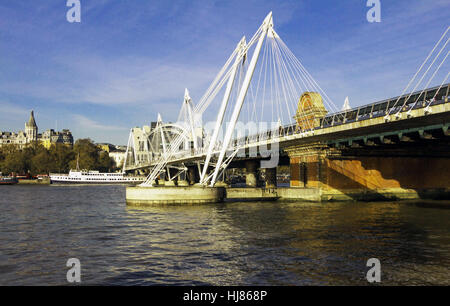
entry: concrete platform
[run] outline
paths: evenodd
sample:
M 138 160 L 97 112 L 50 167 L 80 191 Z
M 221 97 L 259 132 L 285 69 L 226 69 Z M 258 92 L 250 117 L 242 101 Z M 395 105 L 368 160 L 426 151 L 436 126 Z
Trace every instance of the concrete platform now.
M 421 190 L 417 190 L 397 188 L 370 190 L 361 189 L 339 190 L 322 190 L 315 188 L 271 188 L 249 187 L 244 188 L 216 187 L 213 188 L 196 185 L 187 187 L 182 186 L 168 187 L 170 186 L 147 187 L 126 187 L 126 197 L 127 205 L 139 206 L 168 205 L 211 204 L 225 201 L 237 201 L 241 202 L 250 201 L 302 201 L 317 202 L 340 201 L 386 201 L 407 200 L 424 199 L 441 200 L 450 199 L 450 188 Z
M 226 188 L 226 194 L 225 199 L 228 201 L 274 201 L 279 199 L 276 188 L 262 188 L 248 187 L 246 188 Z
M 392 188 L 379 189 L 374 189 L 376 190 L 359 189 L 337 190 L 325 190 L 321 191 L 321 201 L 386 201 L 409 200 L 450 200 L 450 188 L 440 188 L 418 189 Z
M 18 184 L 23 185 L 50 185 L 51 183 L 51 182 L 50 178 L 45 178 L 43 179 L 20 179 L 18 180 Z
M 138 206 L 172 205 L 210 204 L 224 201 L 225 191 L 224 187 L 216 187 L 212 188 L 191 186 L 192 187 L 181 187 L 183 186 L 170 187 L 166 186 L 162 187 L 126 187 L 126 199 L 127 205 Z
M 318 202 L 341 201 L 386 201 L 409 200 L 422 200 L 426 199 L 437 200 L 450 200 L 450 188 L 430 189 L 419 190 L 398 188 L 391 188 L 371 190 L 365 189 L 329 190 L 331 189 L 279 187 L 281 188 L 250 188 L 227 188 L 225 198 L 226 201 L 299 201 Z
M 297 188 L 285 187 L 283 188 L 277 188 L 276 191 L 281 200 L 296 201 L 302 201 L 321 202 L 321 194 L 319 189 L 313 188 Z

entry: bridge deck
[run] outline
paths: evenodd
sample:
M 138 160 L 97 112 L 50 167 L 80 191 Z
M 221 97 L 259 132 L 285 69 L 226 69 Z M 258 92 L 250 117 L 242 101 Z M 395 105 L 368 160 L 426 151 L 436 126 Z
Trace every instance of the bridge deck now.
M 448 126 L 450 122 L 450 104 L 448 100 L 450 84 L 425 90 L 424 94 L 420 91 L 362 106 L 346 111 L 330 114 L 323 118 L 320 125 L 312 130 L 298 131 L 295 123 L 281 128 L 277 136 L 272 130 L 262 135 L 253 135 L 233 141 L 230 151 L 237 148 L 244 149 L 261 145 L 269 145 L 273 143 L 278 143 L 281 149 L 296 145 L 306 145 L 310 143 L 322 142 L 329 143 L 336 142 L 346 138 L 363 138 L 371 135 L 392 134 L 413 129 L 432 127 L 437 125 Z M 205 159 L 206 153 L 206 148 L 196 152 L 181 152 L 173 157 L 168 163 L 173 164 L 186 163 Z M 125 168 L 128 171 L 147 168 L 157 164 L 159 159 L 149 163 Z M 391 120 L 386 122 L 385 115 L 391 113 Z M 394 116 L 398 111 L 399 117 Z M 430 101 L 435 96 L 436 100 Z

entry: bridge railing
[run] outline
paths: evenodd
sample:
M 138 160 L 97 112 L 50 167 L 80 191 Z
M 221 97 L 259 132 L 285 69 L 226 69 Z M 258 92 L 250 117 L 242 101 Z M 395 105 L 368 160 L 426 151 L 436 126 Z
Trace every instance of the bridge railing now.
M 358 121 L 366 120 L 400 112 L 401 113 L 430 106 L 447 103 L 449 99 L 450 82 L 445 85 L 428 89 L 424 91 L 419 91 L 401 96 L 358 107 L 345 111 L 338 112 L 327 115 L 320 120 L 320 126 L 307 130 L 302 130 L 298 129 L 297 124 L 293 123 L 271 130 L 256 134 L 247 135 L 233 140 L 230 144 L 230 150 L 242 149 L 248 146 L 254 145 L 261 142 L 272 142 L 282 137 L 308 133 L 312 131 Z M 196 149 L 190 149 L 177 152 L 169 159 L 169 162 L 192 157 L 206 155 L 208 147 L 203 147 Z M 162 154 L 152 154 L 150 160 L 146 163 L 142 163 L 126 168 L 128 170 L 147 167 L 153 163 L 157 163 L 162 158 Z M 220 151 L 220 145 L 217 145 L 216 152 Z
M 250 144 L 273 139 L 307 132 L 353 122 L 384 116 L 388 114 L 394 114 L 398 112 L 405 112 L 430 106 L 447 103 L 449 99 L 450 82 L 447 84 L 430 88 L 424 91 L 418 91 L 411 94 L 406 94 L 402 96 L 389 99 L 358 107 L 345 111 L 337 112 L 326 116 L 320 120 L 320 125 L 313 129 L 303 130 L 299 130 L 296 123 L 294 123 L 280 127 L 276 134 L 274 130 L 258 134 L 251 135 L 237 139 L 232 142 L 233 148 L 238 147 L 238 144 Z
M 325 116 L 321 121 L 320 127 L 316 127 L 316 129 L 330 127 L 346 123 L 384 116 L 388 114 L 394 114 L 398 112 L 407 112 L 414 109 L 422 108 L 448 102 L 450 83 L 447 84 L 430 88 L 424 91 L 418 91 L 411 94 L 406 94 L 402 96 L 389 99 L 358 107 L 345 111 L 338 112 Z M 435 100 L 431 100 L 435 97 Z

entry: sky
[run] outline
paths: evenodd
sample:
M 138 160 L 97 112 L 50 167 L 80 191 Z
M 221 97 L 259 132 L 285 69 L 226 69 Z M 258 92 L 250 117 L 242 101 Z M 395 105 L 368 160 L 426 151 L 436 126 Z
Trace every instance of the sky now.
M 89 137 L 95 141 L 125 145 L 130 128 L 150 124 L 161 113 L 165 121 L 175 121 L 182 103 L 185 88 L 189 88 L 194 103 L 200 99 L 243 35 L 251 38 L 269 11 L 273 12 L 274 28 L 286 44 L 335 103 L 342 106 L 347 95 L 353 107 L 400 95 L 408 82 L 449 25 L 450 15 L 450 2 L 446 0 L 381 0 L 381 22 L 368 23 L 366 0 L 229 0 L 223 1 L 201 0 L 164 0 L 158 1 L 136 0 L 81 0 L 81 23 L 68 23 L 66 0 L 20 0 L 16 1 L 0 0 L 0 131 L 22 131 L 32 109 L 40 132 L 49 129 L 70 129 L 76 139 Z M 449 69 L 447 62 L 430 85 L 440 85 Z

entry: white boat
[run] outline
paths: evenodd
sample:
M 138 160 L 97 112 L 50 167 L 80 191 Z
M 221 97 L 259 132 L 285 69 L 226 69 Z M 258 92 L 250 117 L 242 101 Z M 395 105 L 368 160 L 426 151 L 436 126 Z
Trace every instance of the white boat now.
M 69 174 L 58 174 L 50 173 L 50 179 L 52 183 L 60 183 L 83 184 L 137 184 L 141 183 L 145 180 L 145 176 L 129 176 L 122 173 L 103 173 L 96 171 L 70 170 Z

